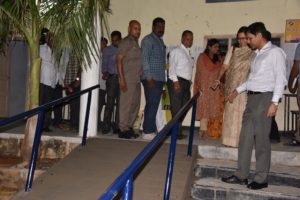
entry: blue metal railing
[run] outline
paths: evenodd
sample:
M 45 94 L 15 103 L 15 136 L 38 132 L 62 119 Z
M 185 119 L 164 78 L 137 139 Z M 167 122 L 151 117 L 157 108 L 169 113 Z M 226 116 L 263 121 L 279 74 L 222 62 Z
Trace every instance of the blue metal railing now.
M 191 156 L 192 152 L 192 146 L 194 129 L 197 100 L 200 94 L 199 92 L 193 96 L 180 110 L 174 117 L 157 135 L 137 156 L 127 168 L 108 188 L 103 195 L 99 197 L 99 200 L 110 200 L 118 195 L 119 191 L 123 190 L 122 196 L 122 200 L 132 200 L 133 182 L 133 176 L 135 173 L 152 154 L 166 137 L 168 132 L 172 129 L 171 142 L 170 146 L 168 163 L 166 179 L 164 193 L 164 200 L 168 200 L 170 196 L 171 183 L 175 156 L 176 142 L 177 138 L 177 134 L 179 126 L 179 121 L 192 106 L 192 116 L 189 137 L 188 151 L 187 156 Z
M 30 110 L 6 119 L 0 121 L 0 127 L 3 126 L 7 125 L 16 121 L 21 120 L 25 118 L 30 117 L 36 114 L 38 114 L 38 119 L 34 138 L 34 142 L 32 147 L 31 158 L 29 165 L 28 174 L 25 189 L 27 193 L 32 186 L 37 157 L 38 155 L 38 150 L 41 138 L 42 129 L 42 125 L 45 111 L 46 111 L 58 105 L 67 103 L 69 101 L 82 95 L 86 93 L 88 93 L 87 107 L 86 110 L 84 126 L 82 140 L 82 145 L 83 147 L 86 143 L 87 134 L 88 126 L 89 116 L 91 100 L 92 90 L 99 88 L 99 85 L 96 85 L 89 88 L 74 93 L 66 97 L 59 99 L 53 101 Z

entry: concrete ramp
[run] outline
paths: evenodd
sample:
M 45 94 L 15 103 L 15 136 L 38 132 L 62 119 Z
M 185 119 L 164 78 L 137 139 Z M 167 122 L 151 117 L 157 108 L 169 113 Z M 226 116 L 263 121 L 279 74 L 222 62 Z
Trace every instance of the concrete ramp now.
M 70 199 L 75 200 L 90 200 L 97 199 L 113 181 L 148 143 L 146 142 L 132 140 L 100 139 L 93 138 L 88 140 L 85 147 L 78 147 L 65 158 L 35 180 L 30 192 L 20 192 L 12 199 L 17 200 L 66 200 Z M 157 153 L 150 159 L 148 163 L 136 177 L 134 183 L 133 199 L 140 200 L 158 200 L 163 199 L 163 195 L 168 157 L 169 148 L 169 144 L 164 143 L 159 149 Z M 197 149 L 194 145 L 193 152 L 193 157 L 189 159 L 186 155 L 187 149 L 187 145 L 177 145 L 176 152 L 175 165 L 171 190 L 171 199 L 176 200 L 189 199 L 194 166 L 197 155 Z

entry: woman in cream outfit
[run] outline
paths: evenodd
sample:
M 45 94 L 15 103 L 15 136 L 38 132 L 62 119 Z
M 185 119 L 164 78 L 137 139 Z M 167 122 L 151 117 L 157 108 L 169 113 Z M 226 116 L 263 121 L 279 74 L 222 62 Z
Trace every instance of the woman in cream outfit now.
M 225 92 L 225 97 L 227 97 L 230 93 L 234 89 L 246 80 L 250 71 L 250 62 L 253 52 L 247 44 L 246 31 L 247 33 L 247 27 L 243 26 L 238 31 L 236 38 L 238 42 L 236 47 L 231 47 L 227 54 L 219 75 L 217 79 L 212 87 L 217 88 L 220 84 L 220 80 L 226 71 Z M 225 107 L 222 132 L 222 141 L 223 145 L 232 147 L 236 147 L 238 146 L 243 113 L 245 109 L 247 98 L 247 93 L 242 93 L 244 94 L 239 95 L 232 104 L 228 102 L 225 103 Z

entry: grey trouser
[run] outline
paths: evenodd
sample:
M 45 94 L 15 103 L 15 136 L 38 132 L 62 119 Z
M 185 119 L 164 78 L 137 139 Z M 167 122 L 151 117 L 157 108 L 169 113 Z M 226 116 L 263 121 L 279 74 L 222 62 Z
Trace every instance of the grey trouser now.
M 120 91 L 120 100 L 119 111 L 120 109 L 119 117 L 120 115 L 119 127 L 122 132 L 126 131 L 133 127 L 133 125 L 138 115 L 140 107 L 141 93 L 141 84 L 140 82 L 136 83 L 129 83 L 131 82 L 127 83 L 127 91 L 125 92 Z
M 245 111 L 244 110 L 241 132 L 238 151 L 238 167 L 235 173 L 236 176 L 242 179 L 248 178 L 250 167 L 252 151 L 255 145 L 256 171 L 253 181 L 260 183 L 267 182 L 267 178 L 269 171 L 270 167 L 271 151 L 271 146 L 269 136 L 271 125 L 272 118 L 267 118 L 267 113 L 273 94 L 274 93 L 268 92 L 264 93 L 258 94 L 252 94 L 248 95 L 248 98 Z

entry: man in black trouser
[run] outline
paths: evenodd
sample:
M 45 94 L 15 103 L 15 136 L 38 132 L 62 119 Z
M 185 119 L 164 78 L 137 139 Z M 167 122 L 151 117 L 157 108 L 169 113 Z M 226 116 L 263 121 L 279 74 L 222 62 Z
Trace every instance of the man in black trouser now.
M 41 66 L 39 94 L 39 105 L 43 105 L 52 101 L 53 100 L 53 96 L 54 90 L 56 84 L 57 68 L 55 60 L 53 56 L 52 55 L 52 36 L 48 29 L 43 29 L 41 34 L 41 38 L 39 52 L 41 59 Z M 50 132 L 53 131 L 49 128 L 51 123 L 51 111 L 49 108 L 45 113 L 43 123 L 43 131 L 46 132 Z
M 57 106 L 53 108 L 54 115 L 53 126 L 59 128 L 61 127 L 62 119 L 62 110 L 63 106 L 61 105 Z M 59 99 L 62 98 L 62 90 L 63 90 L 62 86 L 58 83 L 57 83 L 55 88 L 53 92 L 53 100 Z
M 40 83 L 39 94 L 39 104 L 42 105 L 43 105 L 52 101 L 53 100 L 53 96 L 54 88 L 53 88 L 50 86 L 46 85 L 42 83 Z M 52 132 L 52 129 L 49 128 L 51 123 L 51 110 L 47 110 L 44 115 L 43 126 L 43 131 L 46 132 Z
M 171 112 L 173 117 L 177 114 L 184 104 L 188 102 L 191 96 L 190 89 L 192 76 L 193 66 L 193 61 L 189 50 L 192 45 L 193 41 L 193 32 L 187 30 L 182 33 L 181 44 L 170 53 L 170 57 L 169 61 L 170 65 L 169 73 L 168 86 L 170 97 L 171 108 Z M 182 139 L 186 137 L 186 136 L 182 134 L 181 125 L 185 115 L 181 119 L 179 128 L 178 139 Z
M 168 83 L 168 87 L 170 96 L 171 108 L 171 113 L 173 118 L 176 114 L 177 114 L 184 104 L 188 102 L 190 99 L 191 94 L 190 91 L 191 82 L 188 80 L 178 77 L 178 81 L 180 85 L 180 91 L 177 92 L 175 88 L 176 87 L 174 83 L 169 78 Z M 178 139 L 183 139 L 187 136 L 182 134 L 182 121 L 184 120 L 185 114 L 180 120 L 178 136 Z
M 118 48 L 118 44 L 119 44 L 122 38 L 121 37 L 121 33 L 118 31 L 113 31 L 111 34 L 111 45 L 103 49 L 103 58 L 102 67 L 103 79 L 106 80 L 106 88 L 107 102 L 105 108 L 103 124 L 102 129 L 102 133 L 105 134 L 109 133 L 110 130 L 112 126 L 112 116 L 114 109 L 115 104 L 116 106 L 116 110 L 115 112 L 116 114 L 113 127 L 114 133 L 118 133 L 119 131 L 119 100 L 120 96 L 118 76 L 116 64 L 116 57 Z
M 82 62 L 78 59 L 76 58 L 75 54 L 71 53 L 70 56 L 69 62 L 66 71 L 65 79 L 64 81 L 67 95 L 69 95 L 75 92 L 80 91 L 80 86 L 81 64 Z M 71 99 L 70 102 L 70 129 L 73 131 L 77 131 L 79 128 L 79 121 L 80 101 L 80 97 L 76 97 L 78 98 Z

